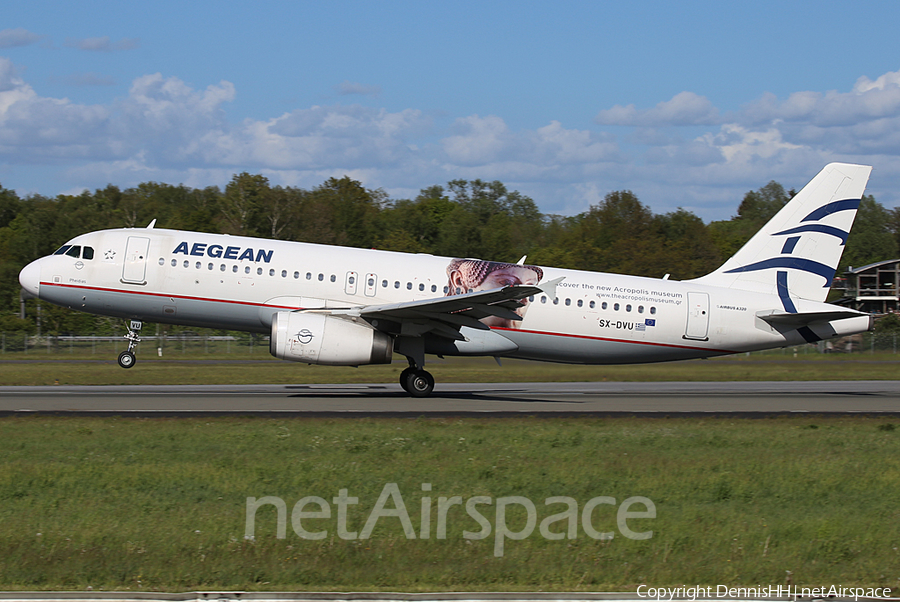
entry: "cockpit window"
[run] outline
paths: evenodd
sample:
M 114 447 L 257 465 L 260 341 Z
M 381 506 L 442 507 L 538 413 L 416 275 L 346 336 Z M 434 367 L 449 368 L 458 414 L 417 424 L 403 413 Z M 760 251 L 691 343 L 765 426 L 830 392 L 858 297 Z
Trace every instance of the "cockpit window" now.
M 77 245 L 73 245 L 69 250 L 65 252 L 65 255 L 70 256 L 74 258 L 79 258 L 81 250 L 81 246 Z
M 94 257 L 94 250 L 92 247 L 84 246 L 82 254 L 82 258 L 86 260 L 92 260 Z
M 54 254 L 55 255 L 62 255 L 66 253 L 66 251 L 68 251 L 71 246 L 72 245 L 64 245 L 58 249 Z

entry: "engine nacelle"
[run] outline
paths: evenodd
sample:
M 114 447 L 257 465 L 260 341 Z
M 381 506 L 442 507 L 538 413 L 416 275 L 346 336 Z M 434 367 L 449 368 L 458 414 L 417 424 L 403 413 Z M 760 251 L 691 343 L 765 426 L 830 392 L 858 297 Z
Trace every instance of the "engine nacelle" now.
M 281 311 L 273 316 L 271 330 L 270 353 L 279 359 L 325 365 L 358 365 L 391 363 L 394 342 L 389 335 L 374 329 L 365 321 L 319 313 Z

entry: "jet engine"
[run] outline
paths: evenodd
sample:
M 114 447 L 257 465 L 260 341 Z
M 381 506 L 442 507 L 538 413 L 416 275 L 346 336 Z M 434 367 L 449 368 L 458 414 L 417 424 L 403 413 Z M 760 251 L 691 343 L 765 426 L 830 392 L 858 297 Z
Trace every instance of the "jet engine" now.
M 324 313 L 281 311 L 273 316 L 271 328 L 270 353 L 279 359 L 325 365 L 358 365 L 391 363 L 394 342 L 390 336 L 373 328 L 366 322 L 358 318 L 329 315 Z

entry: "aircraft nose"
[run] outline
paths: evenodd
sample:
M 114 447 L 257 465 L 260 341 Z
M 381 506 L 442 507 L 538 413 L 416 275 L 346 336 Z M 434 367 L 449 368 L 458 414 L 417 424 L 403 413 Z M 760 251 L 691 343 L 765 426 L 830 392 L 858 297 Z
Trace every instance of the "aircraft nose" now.
M 39 297 L 41 274 L 40 260 L 35 260 L 22 269 L 19 275 L 19 282 L 23 289 L 29 294 L 34 297 Z

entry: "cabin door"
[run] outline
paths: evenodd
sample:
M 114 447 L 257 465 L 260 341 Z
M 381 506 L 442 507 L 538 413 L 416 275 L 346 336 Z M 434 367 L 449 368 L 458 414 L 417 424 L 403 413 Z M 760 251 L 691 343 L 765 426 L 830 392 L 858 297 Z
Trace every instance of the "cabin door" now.
M 122 281 L 126 283 L 139 284 L 146 284 L 146 270 L 150 239 L 145 237 L 132 236 L 127 239 L 123 270 Z
M 687 306 L 688 312 L 686 330 L 684 337 L 685 339 L 700 340 L 708 340 L 709 315 L 709 297 L 708 293 L 691 292 L 687 292 Z

